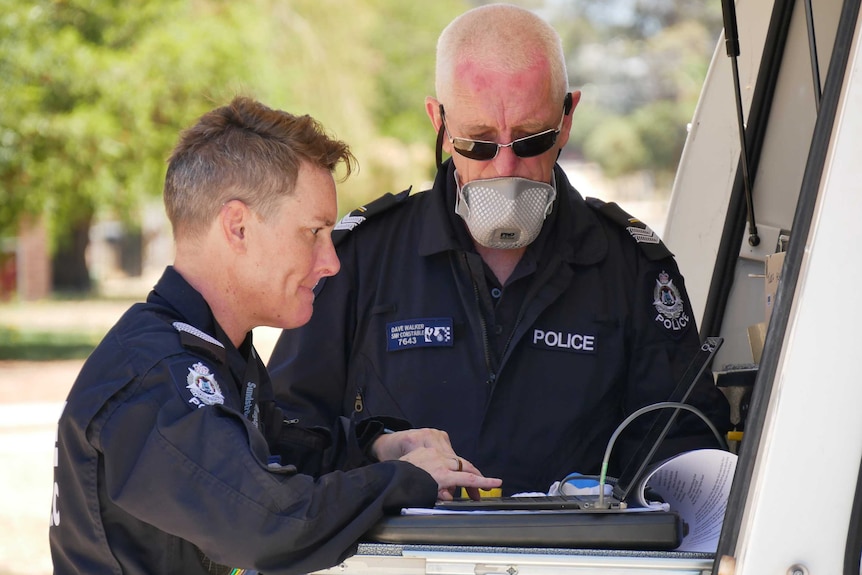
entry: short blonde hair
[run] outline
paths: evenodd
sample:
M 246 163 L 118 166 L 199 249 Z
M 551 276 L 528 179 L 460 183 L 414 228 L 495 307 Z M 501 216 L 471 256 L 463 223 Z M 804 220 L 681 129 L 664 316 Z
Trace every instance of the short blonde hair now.
M 300 167 L 304 163 L 334 171 L 338 164 L 343 162 L 346 166 L 345 179 L 351 172 L 356 160 L 345 143 L 328 137 L 319 123 L 308 115 L 298 116 L 279 110 L 274 110 L 250 98 L 237 97 L 229 105 L 215 109 L 202 116 L 195 125 L 183 131 L 169 159 L 164 188 L 164 204 L 176 238 L 202 235 L 225 202 L 235 199 L 241 200 L 264 219 L 273 213 L 280 199 L 293 193 Z
M 509 4 L 489 4 L 469 10 L 452 21 L 442 32 L 438 39 L 436 58 L 435 85 L 438 100 L 445 103 L 456 81 L 455 72 L 457 64 L 465 59 L 479 61 L 489 68 L 510 72 L 518 72 L 540 59 L 547 59 L 550 69 L 552 89 L 558 91 L 561 100 L 569 90 L 568 79 L 561 39 L 554 28 L 531 11 Z

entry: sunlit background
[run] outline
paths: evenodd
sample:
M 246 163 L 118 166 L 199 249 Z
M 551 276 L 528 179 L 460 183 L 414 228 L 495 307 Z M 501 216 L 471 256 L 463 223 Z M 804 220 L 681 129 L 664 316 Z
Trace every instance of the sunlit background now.
M 54 292 L 91 293 L 111 274 L 135 276 L 170 259 L 170 240 L 159 200 L 166 158 L 179 132 L 201 114 L 239 94 L 251 95 L 271 106 L 316 117 L 335 136 L 350 143 L 360 161 L 360 172 L 339 187 L 342 213 L 385 192 L 422 188 L 434 174 L 434 134 L 424 112 L 423 97 L 433 93 L 434 47 L 439 30 L 456 15 L 479 2 L 448 0 L 409 3 L 402 0 L 139 0 L 131 3 L 114 0 L 0 0 L 0 229 L 2 273 L 0 292 L 5 298 L 39 299 Z M 571 86 L 584 92 L 574 118 L 573 134 L 561 160 L 585 194 L 622 202 L 665 201 L 721 22 L 718 0 L 526 0 L 518 3 L 541 14 L 560 32 L 567 53 Z M 46 277 L 27 274 L 42 266 Z
M 424 97 L 433 93 L 434 49 L 438 33 L 455 15 L 484 2 L 377 0 L 0 0 L 0 457 L 0 530 L 0 573 L 51 573 L 47 537 L 53 427 L 64 393 L 87 354 L 131 300 L 141 299 L 172 258 L 172 241 L 160 198 L 166 158 L 180 131 L 205 112 L 243 93 L 274 107 L 317 118 L 333 136 L 350 143 L 361 170 L 338 188 L 341 213 L 384 193 L 424 188 L 433 177 L 435 135 L 424 111 Z M 574 116 L 572 136 L 559 161 L 582 194 L 617 202 L 661 233 L 674 174 L 701 86 L 722 25 L 719 0 L 525 0 L 517 3 L 545 17 L 563 37 L 571 87 L 584 93 Z M 267 356 L 273 335 L 263 330 L 257 335 L 262 355 Z

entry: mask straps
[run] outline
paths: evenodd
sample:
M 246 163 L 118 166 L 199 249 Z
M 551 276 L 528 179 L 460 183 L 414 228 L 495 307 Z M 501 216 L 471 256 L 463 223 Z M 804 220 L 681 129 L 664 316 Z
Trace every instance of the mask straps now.
M 567 93 L 564 99 L 564 116 L 568 115 L 572 112 L 573 104 L 572 92 L 567 92 Z M 558 160 L 562 152 L 562 148 L 558 148 L 557 159 Z
M 443 137 L 445 126 L 442 120 L 443 110 L 442 104 L 440 105 L 441 123 L 438 133 L 436 144 L 436 162 L 438 171 L 442 166 L 442 151 Z

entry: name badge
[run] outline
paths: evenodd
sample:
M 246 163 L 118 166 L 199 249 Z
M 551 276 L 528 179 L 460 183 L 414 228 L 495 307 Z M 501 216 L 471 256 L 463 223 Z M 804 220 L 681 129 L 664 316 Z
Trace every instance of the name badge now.
M 410 319 L 387 324 L 387 351 L 393 351 L 421 347 L 451 347 L 453 343 L 452 318 L 422 318 L 420 319 Z

